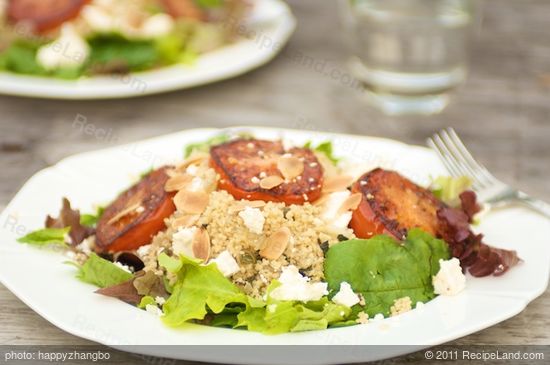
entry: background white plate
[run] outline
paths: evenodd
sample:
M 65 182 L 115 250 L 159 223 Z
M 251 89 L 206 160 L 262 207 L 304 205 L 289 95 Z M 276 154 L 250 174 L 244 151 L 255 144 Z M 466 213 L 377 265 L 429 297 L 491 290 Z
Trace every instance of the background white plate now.
M 550 221 L 528 210 L 518 207 L 490 213 L 478 228 L 486 234 L 486 241 L 496 246 L 517 250 L 524 262 L 501 277 L 468 278 L 466 291 L 454 297 L 438 297 L 419 310 L 414 310 L 401 316 L 365 325 L 311 332 L 267 336 L 251 332 L 189 325 L 181 329 L 166 328 L 155 316 L 114 299 L 94 294 L 95 287 L 75 280 L 73 267 L 61 263 L 67 258 L 58 253 L 18 244 L 15 239 L 27 231 L 42 227 L 45 215 L 58 213 L 61 197 L 66 196 L 84 212 L 91 211 L 94 204 L 109 201 L 130 183 L 131 179 L 150 167 L 181 160 L 183 148 L 187 143 L 204 140 L 220 131 L 215 129 L 195 129 L 123 146 L 78 155 L 64 159 L 55 166 L 40 171 L 27 182 L 0 216 L 0 280 L 10 290 L 44 318 L 69 333 L 107 345 L 141 353 L 193 360 L 227 363 L 245 363 L 266 364 L 285 363 L 288 359 L 261 356 L 248 351 L 235 351 L 230 347 L 213 351 L 196 351 L 185 346 L 167 347 L 124 347 L 124 345 L 340 345 L 412 345 L 423 347 L 443 343 L 485 328 L 511 317 L 523 310 L 527 304 L 542 293 L 547 286 L 550 266 Z M 364 165 L 364 170 L 377 165 L 397 170 L 419 183 L 426 183 L 430 177 L 445 172 L 437 157 L 428 149 L 377 138 L 299 131 L 258 128 L 250 128 L 257 136 L 271 139 L 286 136 L 295 142 L 333 140 L 337 154 Z M 374 360 L 394 356 L 413 349 L 391 347 L 366 353 L 354 351 L 309 351 L 307 359 L 293 359 L 294 363 L 331 364 Z
M 156 70 L 125 75 L 99 76 L 70 81 L 47 78 L 20 75 L 4 72 L 0 72 L 0 93 L 12 95 L 59 99 L 99 99 L 133 97 L 188 88 L 238 76 L 270 61 L 280 51 L 295 29 L 296 21 L 287 5 L 282 0 L 253 0 L 254 6 L 245 24 L 245 30 L 238 30 L 239 33 L 253 34 L 248 38 L 242 38 L 238 42 L 200 56 L 192 66 L 176 65 Z

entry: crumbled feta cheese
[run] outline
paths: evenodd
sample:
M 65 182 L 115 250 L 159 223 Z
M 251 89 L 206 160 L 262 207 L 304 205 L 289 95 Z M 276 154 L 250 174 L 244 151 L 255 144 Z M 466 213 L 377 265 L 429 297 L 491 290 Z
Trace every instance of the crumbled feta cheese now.
M 377 314 L 373 317 L 374 322 L 375 321 L 379 321 L 384 319 L 384 315 L 381 313 L 379 313 Z
M 164 298 L 160 296 L 156 296 L 155 298 L 155 302 L 159 305 L 161 306 L 166 302 L 165 298 Z
M 339 214 L 339 211 L 342 205 L 351 194 L 349 191 L 345 190 L 345 191 L 334 192 L 328 195 L 327 199 L 322 207 L 322 211 L 321 218 L 331 227 L 336 230 L 342 230 L 347 228 L 352 217 L 352 212 L 349 211 Z
M 424 303 L 419 301 L 418 303 L 417 301 L 415 308 L 418 309 L 422 309 L 425 305 Z
M 80 244 L 76 246 L 76 249 L 87 255 L 89 255 L 92 251 L 93 246 L 94 246 L 95 239 L 94 235 L 89 237 L 85 238 Z
M 274 313 L 276 311 L 277 305 L 278 304 L 271 304 L 267 306 L 267 310 L 272 313 Z
M 141 35 L 143 36 L 152 38 L 166 35 L 171 32 L 174 27 L 174 21 L 172 17 L 166 14 L 160 13 L 152 16 L 145 20 L 141 27 Z
M 67 23 L 62 26 L 60 37 L 53 41 L 39 48 L 36 55 L 37 62 L 46 69 L 49 70 L 57 69 L 63 67 L 77 67 L 82 65 L 87 59 L 90 53 L 90 48 L 88 44 L 77 32 L 72 24 Z
M 182 254 L 189 257 L 194 257 L 192 246 L 194 236 L 196 232 L 197 227 L 190 227 L 188 228 L 181 228 L 173 235 L 172 248 L 173 253 L 178 256 Z
M 123 13 L 124 9 L 121 4 L 114 1 L 102 1 L 94 0 L 82 9 L 81 14 L 82 18 L 91 30 L 100 33 L 116 32 L 131 38 L 157 38 L 165 35 L 169 33 L 173 30 L 175 23 L 173 19 L 169 15 L 161 13 L 153 15 L 144 19 L 135 19 L 130 12 Z
M 219 254 L 217 258 L 211 260 L 210 263 L 216 263 L 217 267 L 224 276 L 228 277 L 238 272 L 239 272 L 240 268 L 238 264 L 234 258 L 227 249 Z
M 147 304 L 145 308 L 147 312 L 159 317 L 164 316 L 164 314 L 162 310 L 155 305 L 151 304 Z
M 143 257 L 147 256 L 150 251 L 151 247 L 151 244 L 147 245 L 145 245 L 140 247 L 137 249 L 137 253 L 140 258 L 145 258 Z
M 251 182 L 255 184 L 261 183 L 260 182 L 261 180 L 256 176 L 254 176 L 251 178 Z
M 466 279 L 460 266 L 460 262 L 456 257 L 449 260 L 439 259 L 440 268 L 439 272 L 431 279 L 434 287 L 434 293 L 442 295 L 456 295 L 464 289 L 466 284 Z
M 350 307 L 360 302 L 360 299 L 358 295 L 354 293 L 349 283 L 345 282 L 341 282 L 339 292 L 331 299 L 334 303 Z
M 309 278 L 300 274 L 297 267 L 293 265 L 288 266 L 283 268 L 280 276 L 278 280 L 281 284 L 281 285 L 273 290 L 270 295 L 273 299 L 280 300 L 296 300 L 304 302 L 318 300 L 322 298 L 323 296 L 328 294 L 327 287 L 327 283 L 320 282 L 316 283 L 311 283 Z
M 130 267 L 117 261 L 115 262 L 114 263 L 114 264 L 123 270 L 129 273 L 132 273 L 132 271 Z
M 412 308 L 412 303 L 411 298 L 407 296 L 394 300 L 394 304 L 391 306 L 390 310 L 391 316 L 396 316 L 403 313 L 410 311 Z
M 265 219 L 260 209 L 256 208 L 247 207 L 238 214 L 243 220 L 245 225 L 252 233 L 259 234 L 263 233 L 263 228 L 265 221 Z

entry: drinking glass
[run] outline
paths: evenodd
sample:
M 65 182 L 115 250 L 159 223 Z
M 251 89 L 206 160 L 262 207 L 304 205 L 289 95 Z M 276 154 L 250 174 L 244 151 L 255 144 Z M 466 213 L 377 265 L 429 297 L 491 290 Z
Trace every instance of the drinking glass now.
M 467 72 L 469 38 L 476 19 L 476 11 L 478 7 L 474 0 L 341 0 L 341 5 L 346 38 L 353 54 L 349 66 L 354 76 L 364 84 L 368 100 L 388 114 L 430 114 L 439 112 L 448 104 L 450 91 L 465 80 Z

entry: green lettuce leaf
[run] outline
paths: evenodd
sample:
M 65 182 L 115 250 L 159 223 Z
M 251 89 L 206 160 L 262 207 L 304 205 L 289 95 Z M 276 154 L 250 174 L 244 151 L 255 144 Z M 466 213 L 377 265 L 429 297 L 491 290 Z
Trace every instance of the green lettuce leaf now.
M 248 305 L 248 297 L 219 271 L 215 265 L 201 265 L 199 261 L 187 258 L 183 256 L 180 257 L 181 266 L 175 263 L 174 259 L 163 253 L 159 257 L 159 263 L 172 272 L 177 272 L 177 279 L 171 295 L 163 306 L 164 314 L 163 321 L 169 326 L 178 326 L 189 320 L 200 320 L 204 319 L 209 310 L 215 314 L 221 313 L 229 304 L 240 303 Z
M 23 243 L 39 246 L 54 245 L 59 245 L 66 246 L 65 239 L 66 235 L 70 232 L 70 227 L 66 227 L 64 228 L 46 228 L 34 231 L 22 237 L 17 240 L 18 242 Z
M 335 157 L 334 154 L 333 149 L 333 145 L 331 141 L 326 141 L 321 143 L 315 147 L 312 146 L 312 142 L 310 141 L 304 145 L 304 148 L 308 148 L 323 154 L 335 165 L 340 161 L 340 159 Z
M 325 297 L 319 301 L 306 303 L 291 301 L 276 301 L 269 297 L 269 292 L 281 284 L 275 280 L 268 289 L 268 298 L 267 302 L 247 296 L 218 270 L 216 264 L 202 265 L 200 261 L 184 257 L 174 258 L 162 253 L 159 257 L 159 264 L 170 272 L 176 274 L 177 278 L 171 295 L 163 306 L 164 316 L 162 321 L 171 326 L 179 326 L 190 320 L 196 320 L 213 326 L 232 327 L 243 327 L 249 330 L 270 334 L 321 329 L 348 319 L 351 312 L 350 308 L 332 303 Z
M 80 217 L 80 224 L 89 227 L 95 227 L 98 221 L 101 217 L 105 209 L 105 207 L 98 207 L 95 214 L 81 214 Z
M 187 159 L 192 153 L 197 152 L 208 152 L 212 146 L 218 145 L 226 142 L 230 140 L 230 136 L 226 134 L 219 134 L 205 141 L 196 143 L 190 144 L 185 147 L 184 156 Z
M 362 294 L 366 302 L 365 310 L 371 317 L 380 312 L 387 316 L 393 303 L 397 299 L 407 296 L 411 298 L 414 306 L 418 301 L 425 302 L 435 297 L 431 279 L 439 270 L 439 259 L 448 259 L 450 255 L 446 243 L 418 229 L 414 229 L 409 232 L 407 239 L 401 244 L 394 239 L 384 235 L 376 236 L 367 240 L 357 239 L 344 242 L 332 246 L 327 253 L 325 263 L 325 277 L 332 292 L 338 291 L 341 282 L 347 281 L 355 291 Z
M 155 298 L 154 298 L 151 296 L 144 296 L 138 305 L 138 307 L 142 309 L 146 308 L 147 305 L 156 305 L 156 303 Z
M 455 207 L 460 206 L 460 202 L 459 195 L 470 188 L 472 184 L 472 180 L 465 176 L 456 178 L 448 176 L 440 176 L 435 179 L 431 184 L 430 188 L 435 196 L 450 206 Z
M 127 281 L 133 278 L 132 274 L 124 270 L 113 263 L 100 257 L 96 254 L 92 253 L 84 264 L 80 267 L 76 277 L 83 281 L 97 286 L 103 288 L 113 286 Z

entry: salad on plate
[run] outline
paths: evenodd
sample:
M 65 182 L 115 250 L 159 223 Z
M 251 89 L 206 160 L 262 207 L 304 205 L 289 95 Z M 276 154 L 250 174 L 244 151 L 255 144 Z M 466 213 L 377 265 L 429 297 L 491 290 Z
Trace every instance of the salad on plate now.
M 58 216 L 46 218 L 45 227 L 20 238 L 19 242 L 44 247 L 60 247 L 69 257 L 79 279 L 98 287 L 97 294 L 119 299 L 159 317 L 167 326 L 178 327 L 187 322 L 272 334 L 317 330 L 343 326 L 362 325 L 391 316 L 397 316 L 421 306 L 438 295 L 458 295 L 467 285 L 465 271 L 476 277 L 503 274 L 521 261 L 515 252 L 489 246 L 472 230 L 481 209 L 467 179 L 435 178 L 430 187 L 421 187 L 397 172 L 381 168 L 361 169 L 334 155 L 330 141 L 318 144 L 292 145 L 287 140 L 260 140 L 251 135 L 221 135 L 186 146 L 180 164 L 163 166 L 146 172 L 130 187 L 93 214 L 82 214 L 65 198 Z
M 237 37 L 237 29 L 250 7 L 246 0 L 32 0 L 0 0 L 0 70 L 19 74 L 70 79 L 105 74 L 116 74 L 148 70 L 176 64 L 190 64 L 199 55 L 235 41 Z

